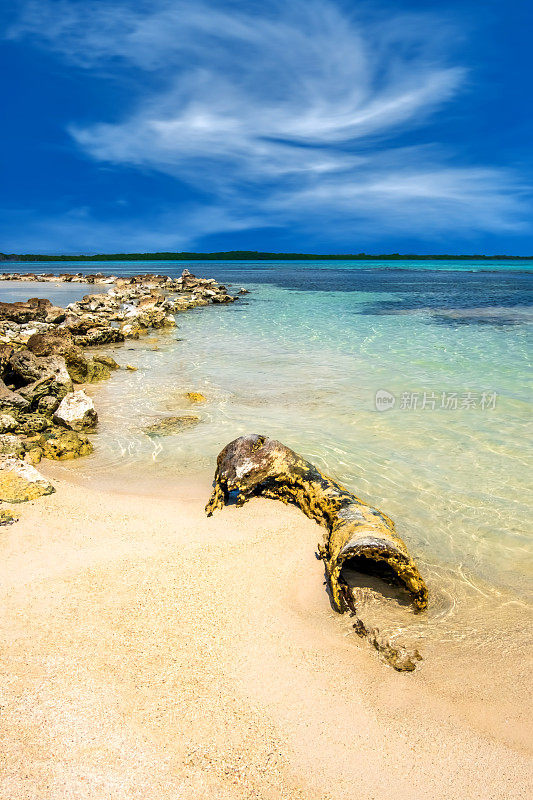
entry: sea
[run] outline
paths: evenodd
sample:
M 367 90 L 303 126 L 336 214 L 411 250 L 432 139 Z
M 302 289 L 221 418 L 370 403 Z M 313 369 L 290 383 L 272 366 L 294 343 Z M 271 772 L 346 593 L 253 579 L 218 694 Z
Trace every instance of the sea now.
M 428 615 L 409 620 L 419 636 L 436 629 L 443 640 L 487 643 L 487 618 L 499 618 L 499 629 L 512 629 L 507 648 L 519 645 L 525 633 L 520 621 L 531 615 L 532 575 L 530 468 L 531 399 L 530 344 L 533 261 L 319 261 L 76 262 L 3 264 L 4 271 L 85 272 L 124 275 L 151 272 L 178 276 L 186 266 L 197 276 L 216 278 L 234 292 L 243 287 L 250 291 L 233 304 L 196 309 L 177 315 L 178 327 L 115 347 L 111 352 L 119 363 L 135 366 L 137 371 L 120 370 L 107 382 L 89 387 L 101 418 L 93 456 L 60 465 L 68 477 L 117 490 L 167 494 L 182 479 L 212 475 L 218 452 L 231 440 L 245 433 L 260 433 L 282 441 L 392 518 L 429 584 L 431 600 Z M 94 290 L 88 285 L 0 283 L 0 299 L 11 300 L 38 295 L 64 305 Z M 176 435 L 153 437 L 144 429 L 159 418 L 178 414 L 197 414 L 199 422 Z M 193 405 L 184 397 L 189 391 L 202 392 L 207 402 Z M 391 606 L 391 625 L 399 623 Z

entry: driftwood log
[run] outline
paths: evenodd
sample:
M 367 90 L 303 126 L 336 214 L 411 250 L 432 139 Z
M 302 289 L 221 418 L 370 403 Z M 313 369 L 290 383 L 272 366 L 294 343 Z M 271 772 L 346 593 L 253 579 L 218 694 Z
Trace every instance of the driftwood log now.
M 382 512 L 365 503 L 334 480 L 324 475 L 312 464 L 281 443 L 261 435 L 251 434 L 239 438 L 228 444 L 218 456 L 213 493 L 206 507 L 207 516 L 232 501 L 239 507 L 256 495 L 296 504 L 307 516 L 315 520 L 326 529 L 323 542 L 318 547 L 319 557 L 324 561 L 326 577 L 334 607 L 340 614 L 348 610 L 355 614 L 352 592 L 343 580 L 341 572 L 344 565 L 359 572 L 376 575 L 386 581 L 400 585 L 409 593 L 416 611 L 427 608 L 428 594 L 426 586 L 404 543 L 396 534 L 392 520 Z

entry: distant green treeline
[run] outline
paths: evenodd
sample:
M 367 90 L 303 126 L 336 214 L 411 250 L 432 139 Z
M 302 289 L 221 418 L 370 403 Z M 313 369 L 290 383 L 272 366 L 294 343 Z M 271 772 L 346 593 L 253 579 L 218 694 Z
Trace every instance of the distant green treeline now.
M 519 260 L 532 258 L 528 256 L 492 255 L 475 254 L 471 255 L 438 254 L 428 255 L 406 254 L 382 254 L 376 255 L 363 253 L 353 254 L 337 254 L 323 255 L 300 253 L 272 253 L 253 251 L 228 251 L 226 252 L 200 253 L 187 252 L 131 253 L 84 255 L 53 255 L 31 254 L 6 254 L 0 253 L 0 261 L 7 262 L 50 261 L 160 261 L 229 260 L 261 261 L 266 260 L 287 261 L 298 260 L 421 260 Z

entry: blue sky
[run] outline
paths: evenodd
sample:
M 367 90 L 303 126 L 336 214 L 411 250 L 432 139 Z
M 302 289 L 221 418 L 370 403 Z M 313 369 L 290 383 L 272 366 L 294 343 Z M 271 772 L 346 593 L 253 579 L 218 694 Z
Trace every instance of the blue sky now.
M 533 254 L 533 184 L 530 37 L 533 15 L 530 2 L 484 0 L 442 3 L 329 0 L 277 0 L 221 2 L 217 0 L 20 0 L 4 7 L 2 25 L 3 127 L 0 251 L 52 253 L 246 249 L 311 252 L 442 252 Z

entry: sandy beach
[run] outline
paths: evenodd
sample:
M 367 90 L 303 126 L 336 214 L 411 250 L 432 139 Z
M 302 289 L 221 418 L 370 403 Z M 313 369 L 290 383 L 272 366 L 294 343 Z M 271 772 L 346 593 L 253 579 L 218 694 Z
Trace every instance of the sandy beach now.
M 320 529 L 296 509 L 258 498 L 242 509 L 229 508 L 208 520 L 202 511 L 211 483 L 177 484 L 153 502 L 136 494 L 110 493 L 65 481 L 60 465 L 42 463 L 42 473 L 54 480 L 56 494 L 19 506 L 21 521 L 1 531 L 2 553 L 2 773 L 0 796 L 8 800 L 37 800 L 150 798 L 327 800 L 399 798 L 517 798 L 530 796 L 531 774 L 527 663 L 510 657 L 493 664 L 480 653 L 478 664 L 462 662 L 460 649 L 426 644 L 422 666 L 414 673 L 398 674 L 352 632 L 349 617 L 333 614 L 324 592 L 322 568 L 313 553 Z

